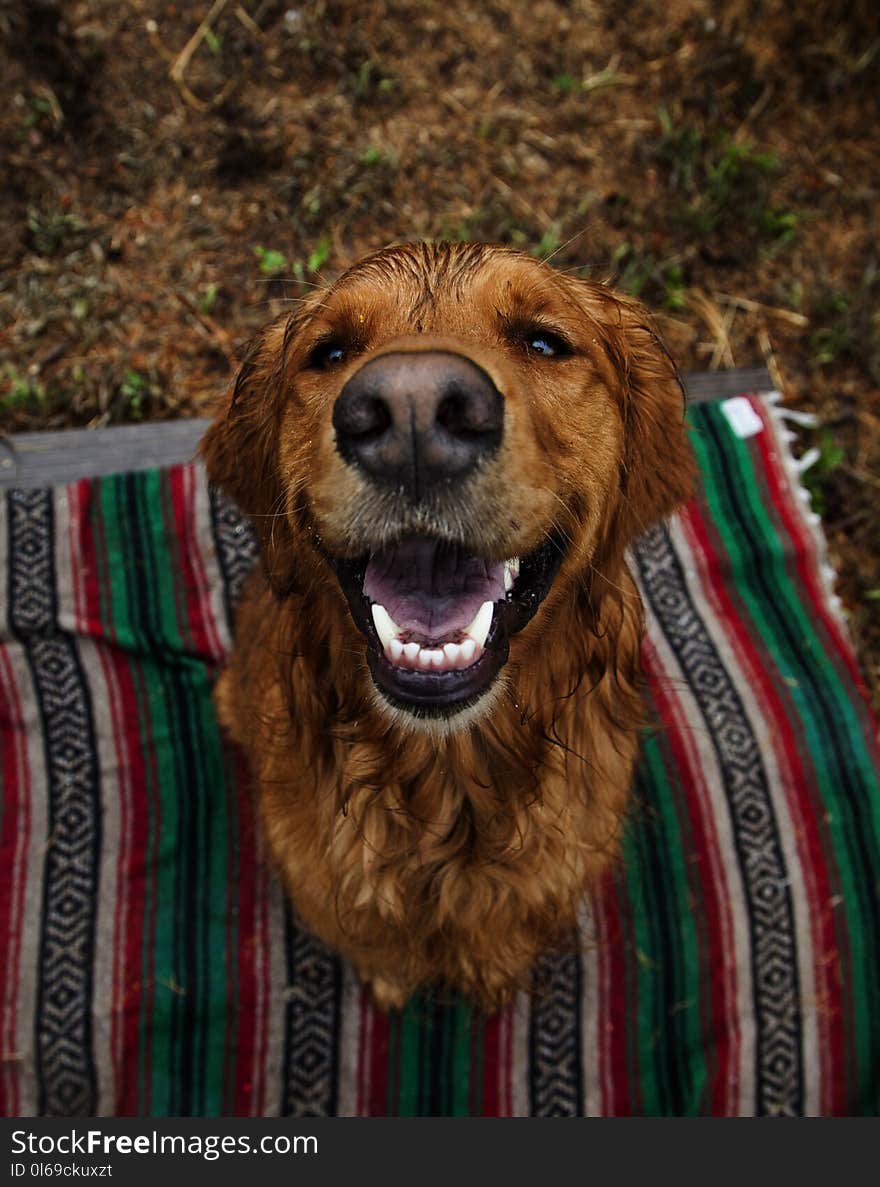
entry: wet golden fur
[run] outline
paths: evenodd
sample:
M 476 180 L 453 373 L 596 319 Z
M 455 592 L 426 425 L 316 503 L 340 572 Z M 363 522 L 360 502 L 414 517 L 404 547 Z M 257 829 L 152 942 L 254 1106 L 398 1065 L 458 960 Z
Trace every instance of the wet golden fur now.
M 476 245 L 411 244 L 372 256 L 266 329 L 252 345 L 202 448 L 210 477 L 255 518 L 263 564 L 248 582 L 238 614 L 235 649 L 216 690 L 220 719 L 248 756 L 272 852 L 303 923 L 352 960 L 381 1006 L 398 1006 L 421 983 L 458 988 L 489 1009 L 525 983 L 534 957 L 572 930 L 579 902 L 616 855 L 642 716 L 639 655 L 643 613 L 623 555 L 635 535 L 686 499 L 691 478 L 680 387 L 673 366 L 640 304 L 601 285 L 571 278 L 516 252 Z M 410 530 L 445 535 L 494 560 L 530 552 L 554 528 L 566 539 L 565 560 L 537 616 L 511 641 L 510 658 L 490 696 L 460 720 L 426 725 L 386 706 L 372 684 L 364 658 L 366 646 L 324 553 L 352 557 Z M 366 360 L 391 349 L 426 349 L 439 345 L 467 355 L 487 371 L 505 396 L 505 432 L 498 456 L 448 494 L 424 506 L 405 505 L 397 494 L 375 489 L 336 453 L 330 417 L 334 400 L 348 377 Z M 565 333 L 573 354 L 553 360 L 537 356 L 523 343 L 536 325 Z M 348 352 L 336 368 L 314 367 L 310 351 L 330 333 Z

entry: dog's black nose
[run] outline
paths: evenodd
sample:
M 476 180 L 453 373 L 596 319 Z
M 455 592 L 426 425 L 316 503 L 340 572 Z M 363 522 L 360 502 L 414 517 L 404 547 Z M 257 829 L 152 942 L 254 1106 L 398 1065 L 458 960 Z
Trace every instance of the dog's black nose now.
M 503 396 L 483 369 L 463 356 L 440 350 L 387 353 L 367 363 L 346 382 L 335 404 L 333 416 L 337 447 L 344 460 L 361 468 L 374 479 L 402 491 L 418 502 L 434 487 L 462 477 L 498 449 L 502 438 L 504 407 Z

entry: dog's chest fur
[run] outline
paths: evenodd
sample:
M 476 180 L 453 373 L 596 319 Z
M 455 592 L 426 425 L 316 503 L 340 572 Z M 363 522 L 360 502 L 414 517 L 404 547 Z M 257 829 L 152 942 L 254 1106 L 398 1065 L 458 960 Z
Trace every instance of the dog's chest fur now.
M 488 1008 L 497 1007 L 526 977 L 537 952 L 570 939 L 582 894 L 617 850 L 635 745 L 630 723 L 616 724 L 621 695 L 638 700 L 638 603 L 631 599 L 630 646 L 619 656 L 617 681 L 559 683 L 560 663 L 534 664 L 536 687 L 530 704 L 517 704 L 502 692 L 492 716 L 477 727 L 442 738 L 397 729 L 367 702 L 357 717 L 347 705 L 340 719 L 326 718 L 323 730 L 315 730 L 329 641 L 304 631 L 312 646 L 294 662 L 276 668 L 269 657 L 254 665 L 249 651 L 239 651 L 217 689 L 217 702 L 223 724 L 246 750 L 256 779 L 261 812 L 272 854 L 303 923 L 329 943 L 346 951 L 384 1006 L 400 1006 L 418 984 L 456 985 Z M 246 590 L 238 628 L 252 637 L 257 620 L 270 637 L 284 638 L 283 621 L 297 620 L 296 609 L 268 595 L 257 575 Z M 573 671 L 590 669 L 584 650 L 601 651 L 601 639 L 567 639 Z M 608 657 L 594 654 L 598 671 L 604 671 Z

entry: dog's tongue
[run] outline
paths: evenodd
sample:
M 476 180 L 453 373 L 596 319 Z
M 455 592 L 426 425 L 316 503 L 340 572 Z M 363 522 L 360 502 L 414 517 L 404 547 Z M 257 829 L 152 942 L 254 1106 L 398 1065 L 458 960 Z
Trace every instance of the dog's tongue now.
M 400 628 L 430 639 L 443 638 L 469 625 L 484 602 L 501 600 L 505 597 L 503 562 L 491 563 L 465 551 L 458 546 L 421 537 L 409 537 L 372 556 L 367 566 L 363 588 L 367 597 L 383 606 Z

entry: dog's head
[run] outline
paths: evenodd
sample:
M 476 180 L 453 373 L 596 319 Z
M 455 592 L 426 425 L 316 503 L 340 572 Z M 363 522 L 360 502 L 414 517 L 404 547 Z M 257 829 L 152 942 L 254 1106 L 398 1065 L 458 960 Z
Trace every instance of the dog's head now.
M 682 391 L 673 365 L 641 305 L 600 285 L 577 280 L 512 250 L 473 244 L 416 244 L 389 248 L 364 260 L 262 333 L 251 345 L 221 413 L 202 444 L 210 476 L 255 518 L 269 581 L 282 597 L 318 568 L 334 576 L 362 638 L 372 680 L 385 702 L 415 719 L 470 720 L 509 658 L 511 643 L 536 615 L 547 616 L 568 597 L 592 589 L 591 605 L 602 599 L 591 578 L 596 571 L 612 582 L 628 543 L 651 523 L 671 512 L 689 493 L 690 464 L 683 423 Z

